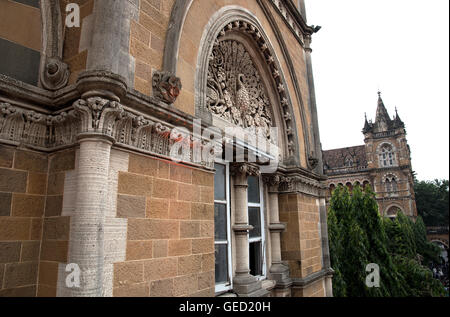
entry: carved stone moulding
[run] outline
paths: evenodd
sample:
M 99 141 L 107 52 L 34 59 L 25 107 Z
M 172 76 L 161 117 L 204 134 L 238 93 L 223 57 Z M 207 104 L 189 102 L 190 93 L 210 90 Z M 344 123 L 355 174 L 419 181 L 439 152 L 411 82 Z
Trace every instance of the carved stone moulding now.
M 176 143 L 182 143 L 185 151 L 184 156 L 176 159 L 186 163 L 212 168 L 214 163 L 214 152 L 208 157 L 202 157 L 195 162 L 193 152 L 195 148 L 192 135 L 183 135 L 181 140 L 178 130 L 166 124 L 130 111 L 117 101 L 97 96 L 88 96 L 83 99 L 76 100 L 70 109 L 55 115 L 50 115 L 39 113 L 6 103 L 0 103 L 0 141 L 15 144 L 26 145 L 44 151 L 51 151 L 61 147 L 66 147 L 75 145 L 81 135 L 88 134 L 104 136 L 114 141 L 117 146 L 171 159 L 173 154 L 172 149 Z M 195 144 L 202 153 L 205 147 L 211 148 L 210 140 L 200 140 L 200 144 Z
M 310 179 L 300 176 L 283 176 L 280 185 L 280 193 L 290 193 L 297 192 L 317 196 L 321 195 L 323 187 L 323 185 L 318 181 Z

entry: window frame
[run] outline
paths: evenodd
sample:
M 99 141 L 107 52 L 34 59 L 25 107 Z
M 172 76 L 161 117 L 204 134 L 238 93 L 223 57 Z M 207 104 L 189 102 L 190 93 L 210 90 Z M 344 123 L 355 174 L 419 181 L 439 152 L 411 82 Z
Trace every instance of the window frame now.
M 225 166 L 225 184 L 226 200 L 224 201 L 214 199 L 214 206 L 216 203 L 219 204 L 226 205 L 227 221 L 227 240 L 217 242 L 214 238 L 214 247 L 217 245 L 227 245 L 227 267 L 228 277 L 229 281 L 227 283 L 215 284 L 215 293 L 223 293 L 232 290 L 233 286 L 233 275 L 232 252 L 232 246 L 231 223 L 231 208 L 230 177 L 230 166 L 229 162 L 225 162 L 224 160 L 216 159 L 215 164 L 221 165 Z
M 265 224 L 264 201 L 264 186 L 263 181 L 261 176 L 258 176 L 260 199 L 260 203 L 253 203 L 247 202 L 247 214 L 250 207 L 251 208 L 259 208 L 260 210 L 261 233 L 261 237 L 255 238 L 250 238 L 250 233 L 248 233 L 248 247 L 250 250 L 250 243 L 259 242 L 261 243 L 262 253 L 261 251 L 262 263 L 262 275 L 255 276 L 259 280 L 263 280 L 267 279 L 267 272 L 266 249 Z

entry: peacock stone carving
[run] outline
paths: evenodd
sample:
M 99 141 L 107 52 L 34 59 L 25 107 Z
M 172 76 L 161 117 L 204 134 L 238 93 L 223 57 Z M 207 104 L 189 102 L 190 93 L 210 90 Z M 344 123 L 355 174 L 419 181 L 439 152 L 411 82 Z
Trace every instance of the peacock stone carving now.
M 233 40 L 225 40 L 223 41 L 217 41 L 214 46 L 209 60 L 207 87 L 207 107 L 214 114 L 231 123 L 244 128 L 259 129 L 270 140 L 270 129 L 272 126 L 272 118 L 270 112 L 270 103 L 261 80 L 260 74 L 254 65 L 249 54 L 241 43 Z

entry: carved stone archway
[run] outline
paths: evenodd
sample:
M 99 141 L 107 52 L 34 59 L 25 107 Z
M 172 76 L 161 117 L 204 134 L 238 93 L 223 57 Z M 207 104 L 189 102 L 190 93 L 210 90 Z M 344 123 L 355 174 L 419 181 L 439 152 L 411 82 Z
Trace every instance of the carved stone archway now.
M 252 13 L 245 9 L 237 6 L 228 6 L 219 10 L 213 15 L 205 29 L 200 45 L 201 49 L 198 56 L 198 65 L 195 82 L 195 95 L 196 115 L 209 124 L 212 124 L 212 113 L 208 102 L 211 97 L 210 85 L 211 79 L 211 62 L 217 57 L 216 50 L 221 49 L 227 51 L 234 50 L 250 61 L 245 65 L 241 65 L 244 69 L 253 68 L 242 79 L 246 90 L 250 90 L 250 98 L 254 111 L 266 107 L 267 111 L 260 112 L 271 115 L 271 126 L 278 128 L 282 152 L 282 161 L 299 162 L 299 145 L 297 129 L 291 100 L 283 72 L 270 40 L 264 32 L 260 22 Z M 224 90 L 234 90 L 230 95 L 235 98 L 241 85 L 239 77 L 240 74 L 233 65 L 225 65 L 225 81 L 219 84 L 220 78 L 216 78 L 217 85 L 225 84 Z M 257 86 L 262 87 L 260 96 L 255 96 L 251 93 Z M 250 122 L 254 119 L 269 119 L 268 115 L 250 118 Z M 226 92 L 222 98 L 227 104 Z M 241 126 L 247 127 L 248 123 L 244 122 Z M 260 103 L 265 107 L 253 106 Z M 228 56 L 233 56 L 234 52 L 229 52 Z M 226 70 L 234 73 L 226 75 Z M 255 75 L 249 78 L 250 73 Z M 223 56 L 227 55 L 226 51 Z

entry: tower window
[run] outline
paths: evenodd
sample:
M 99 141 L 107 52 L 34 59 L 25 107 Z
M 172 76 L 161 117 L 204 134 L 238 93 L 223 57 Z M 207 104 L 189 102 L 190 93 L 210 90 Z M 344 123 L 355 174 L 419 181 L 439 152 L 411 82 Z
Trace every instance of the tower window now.
M 395 165 L 395 156 L 391 145 L 385 145 L 381 150 L 380 159 L 380 163 L 381 167 L 390 167 Z

